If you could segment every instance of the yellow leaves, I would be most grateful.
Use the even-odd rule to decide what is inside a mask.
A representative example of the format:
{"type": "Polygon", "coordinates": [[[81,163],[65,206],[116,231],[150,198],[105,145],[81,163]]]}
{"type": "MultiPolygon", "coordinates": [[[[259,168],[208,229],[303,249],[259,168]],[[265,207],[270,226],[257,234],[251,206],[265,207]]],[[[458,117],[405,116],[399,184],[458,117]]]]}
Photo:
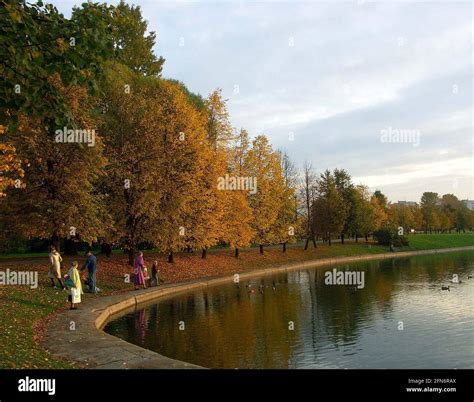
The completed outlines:
{"type": "Polygon", "coordinates": [[[67,46],[65,43],[64,38],[57,38],[56,40],[56,44],[58,48],[59,48],[61,52],[64,52],[66,50],[67,46]]]}
{"type": "Polygon", "coordinates": [[[233,130],[231,125],[228,111],[226,101],[222,99],[222,89],[217,89],[211,93],[205,102],[204,116],[206,121],[206,125],[207,137],[208,139],[215,149],[222,147],[224,148],[228,146],[229,141],[233,139],[233,130]]]}
{"type": "Polygon", "coordinates": [[[378,197],[373,196],[370,201],[371,209],[372,207],[373,217],[373,226],[374,226],[373,230],[378,230],[384,223],[388,221],[389,218],[383,207],[380,204],[377,198],[378,197]]]}
{"type": "MultiPolygon", "coordinates": [[[[10,135],[15,150],[17,166],[23,167],[24,171],[9,172],[9,181],[2,180],[0,184],[1,188],[14,186],[20,189],[26,186],[34,190],[25,195],[23,191],[6,191],[7,195],[3,205],[5,209],[7,224],[17,232],[27,237],[35,237],[48,238],[56,230],[60,236],[67,236],[70,227],[74,226],[85,241],[91,240],[106,232],[109,225],[105,208],[100,195],[92,191],[102,173],[106,161],[102,155],[102,143],[99,137],[96,124],[90,115],[89,100],[85,90],[76,86],[65,87],[56,76],[51,76],[50,80],[55,86],[68,99],[78,129],[84,131],[94,130],[95,145],[91,146],[80,143],[56,143],[54,134],[55,130],[64,127],[56,127],[48,121],[48,116],[20,116],[18,129],[10,135]],[[26,177],[17,181],[19,177],[26,177]]],[[[10,167],[14,164],[11,157],[2,152],[4,157],[1,162],[8,162],[10,167]]],[[[65,130],[73,128],[68,126],[65,130]]]]}
{"type": "MultiPolygon", "coordinates": [[[[21,166],[21,160],[18,158],[15,146],[14,145],[1,142],[0,145],[0,198],[5,197],[7,188],[13,187],[15,186],[20,188],[24,187],[24,183],[16,181],[24,176],[24,172],[21,166]]],[[[0,136],[5,135],[6,133],[6,127],[0,124],[0,136]]]]}
{"type": "MultiPolygon", "coordinates": [[[[252,147],[247,151],[243,157],[244,162],[241,171],[242,176],[255,178],[257,182],[257,193],[248,195],[250,206],[252,210],[252,222],[251,224],[254,235],[253,241],[259,244],[279,243],[287,240],[288,227],[293,217],[291,205],[289,203],[294,190],[286,185],[280,161],[280,155],[273,150],[268,140],[265,136],[261,135],[255,138],[252,143],[252,147]]],[[[246,139],[246,133],[241,133],[243,143],[246,139]]]]}
{"type": "Polygon", "coordinates": [[[21,14],[16,10],[12,9],[14,10],[10,10],[10,12],[9,12],[11,20],[17,23],[21,22],[22,18],[21,19],[21,14]]]}

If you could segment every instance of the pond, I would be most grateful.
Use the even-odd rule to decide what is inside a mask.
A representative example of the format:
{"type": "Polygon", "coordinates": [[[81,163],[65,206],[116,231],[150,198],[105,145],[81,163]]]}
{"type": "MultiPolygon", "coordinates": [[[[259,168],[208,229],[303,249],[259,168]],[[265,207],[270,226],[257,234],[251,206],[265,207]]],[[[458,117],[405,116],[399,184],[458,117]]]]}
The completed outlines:
{"type": "Polygon", "coordinates": [[[232,283],[177,296],[137,310],[108,323],[104,331],[122,339],[172,358],[211,368],[474,368],[474,277],[474,252],[462,252],[335,265],[274,275],[240,282],[240,287],[232,283]],[[336,272],[357,273],[351,277],[364,279],[356,284],[343,283],[329,284],[329,277],[336,272]],[[450,282],[457,276],[459,283],[450,282]],[[441,289],[449,284],[450,290],[441,289]]]}

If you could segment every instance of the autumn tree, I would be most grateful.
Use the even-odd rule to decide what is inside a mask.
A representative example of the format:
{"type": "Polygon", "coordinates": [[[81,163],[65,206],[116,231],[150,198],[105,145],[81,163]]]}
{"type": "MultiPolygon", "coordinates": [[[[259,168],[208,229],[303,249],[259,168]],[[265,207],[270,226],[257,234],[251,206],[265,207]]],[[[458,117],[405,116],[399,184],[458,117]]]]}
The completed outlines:
{"type": "Polygon", "coordinates": [[[414,228],[418,230],[421,230],[423,227],[423,216],[422,211],[419,205],[415,205],[410,207],[411,210],[413,215],[414,224],[414,228]]]}
{"type": "MultiPolygon", "coordinates": [[[[0,145],[0,198],[5,197],[7,189],[13,187],[20,187],[25,185],[21,180],[24,175],[24,171],[21,166],[21,161],[17,155],[15,146],[6,141],[2,141],[0,145]]],[[[4,140],[7,129],[5,126],[0,125],[0,140],[4,140]]]]}
{"type": "MultiPolygon", "coordinates": [[[[230,245],[235,251],[234,256],[239,258],[239,249],[249,246],[254,236],[254,233],[251,224],[253,217],[253,212],[250,206],[248,191],[233,191],[228,189],[220,191],[223,197],[222,232],[222,241],[230,245]]],[[[246,170],[246,161],[250,143],[248,132],[242,128],[233,140],[233,146],[226,150],[227,158],[227,174],[232,177],[248,177],[246,170]]]]}
{"type": "Polygon", "coordinates": [[[175,252],[189,245],[204,246],[209,239],[203,238],[200,226],[195,223],[198,212],[196,201],[203,212],[211,184],[203,185],[202,180],[206,174],[206,168],[210,170],[212,156],[206,143],[205,127],[201,115],[188,101],[180,87],[174,83],[152,77],[144,77],[132,72],[124,66],[115,65],[109,73],[106,87],[108,91],[105,104],[104,130],[106,134],[110,164],[109,171],[112,198],[116,204],[114,209],[117,213],[115,219],[118,235],[122,237],[129,251],[131,263],[138,244],[145,241],[151,243],[167,253],[171,263],[175,252]]]}
{"type": "Polygon", "coordinates": [[[22,234],[27,238],[37,237],[51,239],[52,244],[59,248],[59,239],[79,235],[82,240],[92,243],[107,230],[107,215],[103,198],[94,191],[95,184],[103,174],[106,161],[102,154],[102,142],[97,130],[96,122],[88,115],[92,107],[86,89],[78,86],[64,86],[61,82],[59,76],[55,76],[50,82],[67,102],[69,109],[73,112],[74,126],[89,133],[91,142],[71,141],[58,141],[57,131],[63,132],[63,127],[57,127],[48,117],[32,117],[20,115],[18,128],[10,137],[21,160],[24,171],[24,188],[11,188],[2,207],[2,220],[8,222],[9,229],[22,234]]]}
{"type": "Polygon", "coordinates": [[[373,222],[373,226],[372,230],[375,231],[379,229],[389,220],[388,213],[388,203],[387,199],[384,194],[383,194],[377,189],[372,196],[370,202],[372,210],[373,222]]]}
{"type": "Polygon", "coordinates": [[[184,83],[178,80],[174,79],[166,78],[165,80],[169,82],[177,85],[186,96],[189,102],[199,111],[204,112],[205,105],[205,101],[201,95],[197,93],[195,93],[189,90],[184,83]]]}
{"type": "Polygon", "coordinates": [[[415,218],[411,206],[397,203],[395,204],[389,204],[389,210],[388,212],[390,220],[398,225],[398,226],[403,228],[404,233],[409,233],[411,229],[415,228],[415,218]]]}
{"type": "Polygon", "coordinates": [[[226,154],[220,150],[216,150],[208,141],[204,141],[200,150],[199,157],[200,165],[196,166],[195,188],[186,219],[186,246],[192,248],[197,248],[202,250],[202,258],[206,258],[207,250],[218,243],[223,236],[222,232],[224,227],[223,220],[229,218],[224,215],[225,195],[217,186],[218,178],[223,177],[226,172],[226,154]]]}
{"type": "Polygon", "coordinates": [[[276,152],[280,162],[280,171],[275,171],[274,186],[274,191],[273,195],[278,198],[278,213],[272,228],[274,238],[273,242],[281,244],[283,252],[286,252],[286,247],[287,243],[295,243],[295,227],[297,219],[295,208],[295,203],[296,169],[286,153],[276,152]]]}
{"type": "MultiPolygon", "coordinates": [[[[186,96],[177,85],[167,82],[161,82],[159,100],[154,112],[160,124],[159,130],[161,143],[161,153],[159,159],[159,165],[161,193],[159,206],[160,212],[160,218],[158,222],[159,233],[157,239],[157,246],[169,254],[169,262],[173,262],[173,253],[179,250],[186,245],[186,237],[192,234],[192,226],[186,223],[189,216],[200,213],[191,207],[193,198],[198,196],[203,191],[211,191],[207,194],[215,198],[212,181],[217,171],[208,178],[207,185],[202,185],[201,178],[205,175],[206,161],[210,161],[209,147],[207,141],[205,125],[203,125],[202,116],[188,101],[186,96]]],[[[201,244],[196,243],[197,246],[205,248],[211,238],[200,238],[201,244]]],[[[204,196],[203,203],[208,198],[204,196]]],[[[207,208],[204,203],[201,208],[207,208]]],[[[209,210],[206,216],[210,216],[209,210]]]]}
{"type": "Polygon", "coordinates": [[[254,237],[254,233],[252,227],[252,221],[253,213],[246,193],[242,191],[223,191],[224,195],[223,213],[222,234],[222,241],[230,245],[230,247],[234,249],[234,256],[239,258],[239,250],[250,245],[251,242],[254,237]]]}
{"type": "Polygon", "coordinates": [[[217,89],[212,92],[204,102],[205,106],[203,112],[206,123],[207,138],[216,150],[219,147],[226,147],[233,138],[233,130],[229,118],[229,114],[227,108],[226,100],[222,99],[222,89],[217,89]]]}
{"type": "Polygon", "coordinates": [[[369,190],[367,186],[363,185],[358,185],[354,188],[356,189],[355,195],[357,206],[357,212],[355,225],[355,229],[356,243],[358,240],[359,235],[364,236],[367,243],[369,234],[373,232],[374,228],[374,212],[371,201],[371,195],[369,190]]]}
{"type": "Polygon", "coordinates": [[[250,205],[253,212],[252,228],[254,233],[254,242],[259,245],[261,254],[263,254],[263,246],[270,244],[274,241],[274,234],[272,230],[277,219],[281,200],[281,193],[283,189],[281,166],[278,154],[274,152],[266,137],[261,135],[253,139],[252,146],[249,150],[245,162],[245,170],[251,180],[256,180],[257,187],[255,193],[249,192],[250,205]]]}
{"type": "Polygon", "coordinates": [[[109,239],[119,240],[129,253],[129,263],[133,264],[134,255],[139,243],[153,240],[152,230],[158,217],[160,192],[159,157],[162,151],[159,134],[160,125],[154,111],[157,102],[158,82],[141,77],[131,71],[125,66],[117,64],[110,64],[102,87],[104,88],[102,124],[101,129],[106,147],[106,155],[109,161],[107,168],[107,181],[103,184],[102,191],[108,195],[110,208],[113,214],[114,232],[109,234],[109,239]]]}

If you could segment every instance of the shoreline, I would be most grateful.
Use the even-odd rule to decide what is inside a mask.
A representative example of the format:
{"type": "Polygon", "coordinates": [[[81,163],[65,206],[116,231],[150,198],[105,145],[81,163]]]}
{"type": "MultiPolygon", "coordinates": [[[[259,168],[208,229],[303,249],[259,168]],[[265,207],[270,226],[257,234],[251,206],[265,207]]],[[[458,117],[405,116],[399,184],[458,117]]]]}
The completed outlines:
{"type": "MultiPolygon", "coordinates": [[[[81,309],[72,311],[66,310],[56,315],[47,326],[42,344],[52,356],[67,360],[89,368],[120,369],[173,369],[204,368],[189,363],[169,358],[152,351],[130,343],[106,333],[102,330],[107,322],[123,314],[129,310],[133,311],[139,306],[153,303],[157,300],[166,300],[180,294],[204,288],[219,286],[225,283],[233,283],[234,275],[225,274],[220,276],[192,280],[135,291],[85,300],[82,304],[81,309]]],[[[460,247],[361,255],[345,257],[325,258],[294,263],[274,267],[251,270],[242,273],[238,272],[241,281],[283,272],[295,271],[342,263],[408,257],[422,255],[430,255],[461,251],[467,251],[474,250],[474,246],[460,247]]]]}

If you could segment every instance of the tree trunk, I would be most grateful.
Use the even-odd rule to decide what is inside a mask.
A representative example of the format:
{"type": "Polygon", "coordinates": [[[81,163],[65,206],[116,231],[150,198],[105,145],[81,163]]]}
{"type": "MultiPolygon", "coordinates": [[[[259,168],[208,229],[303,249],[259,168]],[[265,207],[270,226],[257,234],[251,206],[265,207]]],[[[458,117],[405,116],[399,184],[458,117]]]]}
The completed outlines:
{"type": "Polygon", "coordinates": [[[366,243],[368,243],[368,236],[366,233],[365,238],[366,243]]]}
{"type": "Polygon", "coordinates": [[[330,247],[332,244],[331,237],[331,233],[328,233],[328,243],[330,247]]]}
{"type": "Polygon", "coordinates": [[[345,234],[341,233],[341,244],[344,244],[344,235],[345,234]]]}
{"type": "Polygon", "coordinates": [[[54,231],[51,238],[51,244],[59,253],[60,251],[60,240],[59,235],[57,231],[54,231]]]}
{"type": "Polygon", "coordinates": [[[304,250],[307,250],[308,249],[309,241],[309,239],[310,241],[309,236],[306,240],[304,248],[304,250]]]}
{"type": "Polygon", "coordinates": [[[259,245],[260,253],[261,254],[263,254],[263,245],[259,245]]]}
{"type": "Polygon", "coordinates": [[[286,252],[286,242],[284,242],[283,245],[283,252],[286,252]]]}
{"type": "Polygon", "coordinates": [[[174,263],[174,255],[173,251],[170,251],[168,255],[168,263],[174,263]]]}
{"type": "Polygon", "coordinates": [[[312,237],[312,241],[314,248],[317,248],[317,245],[314,234],[312,237]]]}
{"type": "Polygon", "coordinates": [[[134,247],[130,246],[128,250],[128,262],[130,266],[132,266],[134,265],[134,261],[135,253],[134,247]]]}
{"type": "Polygon", "coordinates": [[[206,259],[207,254],[207,250],[208,249],[204,248],[202,250],[202,259],[206,259]]]}
{"type": "Polygon", "coordinates": [[[77,241],[74,239],[66,239],[65,243],[65,247],[64,251],[66,255],[70,256],[74,256],[78,255],[77,245],[77,241]]]}
{"type": "Polygon", "coordinates": [[[239,256],[239,248],[235,248],[235,258],[238,258],[239,256]]]}

